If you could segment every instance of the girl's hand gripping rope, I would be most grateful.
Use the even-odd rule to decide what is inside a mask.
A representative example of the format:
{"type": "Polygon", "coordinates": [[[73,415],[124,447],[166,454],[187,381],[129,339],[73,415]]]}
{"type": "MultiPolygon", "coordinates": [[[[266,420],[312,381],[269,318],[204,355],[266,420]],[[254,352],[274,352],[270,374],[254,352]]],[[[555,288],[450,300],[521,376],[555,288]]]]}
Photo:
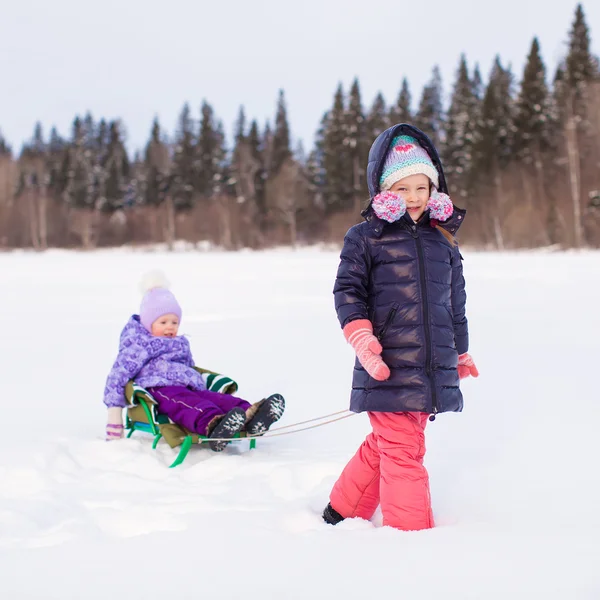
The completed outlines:
{"type": "Polygon", "coordinates": [[[349,322],[343,329],[344,336],[353,348],[359,361],[363,367],[371,377],[378,381],[386,381],[390,376],[390,370],[381,357],[382,347],[378,340],[373,334],[373,327],[371,322],[366,319],[360,319],[349,322]]]}

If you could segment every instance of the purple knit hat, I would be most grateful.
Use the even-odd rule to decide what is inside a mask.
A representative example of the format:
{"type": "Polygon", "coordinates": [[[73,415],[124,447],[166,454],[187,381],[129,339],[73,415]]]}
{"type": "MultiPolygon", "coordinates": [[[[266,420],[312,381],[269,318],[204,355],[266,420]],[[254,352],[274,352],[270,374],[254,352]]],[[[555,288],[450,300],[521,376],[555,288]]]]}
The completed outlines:
{"type": "Polygon", "coordinates": [[[160,317],[167,314],[175,314],[181,322],[182,310],[174,295],[168,288],[168,283],[164,276],[159,272],[154,272],[146,275],[142,280],[141,287],[145,292],[141,302],[140,311],[140,320],[143,326],[151,332],[152,324],[160,317]]]}

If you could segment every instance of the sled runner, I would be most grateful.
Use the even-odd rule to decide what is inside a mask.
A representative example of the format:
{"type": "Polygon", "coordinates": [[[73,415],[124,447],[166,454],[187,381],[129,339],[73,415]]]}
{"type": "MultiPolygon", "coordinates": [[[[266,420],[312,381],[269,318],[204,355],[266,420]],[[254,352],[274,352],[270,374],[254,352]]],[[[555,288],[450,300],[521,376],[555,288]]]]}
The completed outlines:
{"type": "MultiPolygon", "coordinates": [[[[201,444],[209,438],[190,431],[174,423],[165,415],[158,412],[156,401],[146,389],[138,385],[133,381],[129,381],[126,386],[125,393],[127,404],[125,428],[129,431],[126,438],[130,438],[134,431],[141,431],[155,436],[152,447],[154,450],[162,437],[172,449],[181,446],[177,457],[169,468],[177,466],[184,461],[192,445],[196,443],[201,444]]],[[[194,367],[194,369],[201,373],[205,381],[207,390],[220,393],[234,394],[238,388],[237,383],[230,378],[205,369],[194,367]]],[[[246,432],[239,432],[230,441],[240,441],[246,438],[246,432]]],[[[253,449],[256,445],[256,438],[249,438],[249,448],[253,449]]]]}

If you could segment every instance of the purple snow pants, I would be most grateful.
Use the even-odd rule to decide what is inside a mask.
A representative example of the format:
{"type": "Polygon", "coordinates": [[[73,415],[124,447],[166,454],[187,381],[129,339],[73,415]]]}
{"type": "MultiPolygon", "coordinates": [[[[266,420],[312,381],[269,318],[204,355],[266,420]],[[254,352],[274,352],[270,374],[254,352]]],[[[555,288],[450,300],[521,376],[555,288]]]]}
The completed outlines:
{"type": "Polygon", "coordinates": [[[214,417],[223,415],[235,407],[242,408],[245,412],[251,405],[248,401],[230,395],[208,391],[194,391],[182,386],[162,386],[147,389],[157,402],[159,412],[165,414],[175,423],[201,435],[205,435],[208,425],[214,417]]]}

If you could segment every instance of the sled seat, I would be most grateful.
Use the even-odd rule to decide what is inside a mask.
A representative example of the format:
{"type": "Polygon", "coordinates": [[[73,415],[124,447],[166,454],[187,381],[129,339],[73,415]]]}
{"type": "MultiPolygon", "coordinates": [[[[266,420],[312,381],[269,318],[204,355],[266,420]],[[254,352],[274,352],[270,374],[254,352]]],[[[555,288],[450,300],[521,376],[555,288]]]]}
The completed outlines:
{"type": "MultiPolygon", "coordinates": [[[[147,433],[154,436],[152,447],[154,450],[162,437],[172,449],[181,446],[178,455],[169,468],[176,467],[184,461],[190,449],[193,444],[206,444],[207,437],[190,431],[174,423],[165,415],[159,412],[157,408],[157,402],[147,390],[131,380],[126,385],[125,393],[127,404],[125,423],[125,429],[128,430],[127,438],[131,437],[135,431],[147,433]]],[[[234,394],[238,388],[237,383],[230,378],[208,370],[194,367],[202,376],[209,391],[221,393],[234,394]]],[[[231,441],[241,441],[248,436],[245,432],[238,432],[231,441]]],[[[254,449],[256,445],[256,439],[252,437],[249,441],[249,448],[254,449]]]]}

